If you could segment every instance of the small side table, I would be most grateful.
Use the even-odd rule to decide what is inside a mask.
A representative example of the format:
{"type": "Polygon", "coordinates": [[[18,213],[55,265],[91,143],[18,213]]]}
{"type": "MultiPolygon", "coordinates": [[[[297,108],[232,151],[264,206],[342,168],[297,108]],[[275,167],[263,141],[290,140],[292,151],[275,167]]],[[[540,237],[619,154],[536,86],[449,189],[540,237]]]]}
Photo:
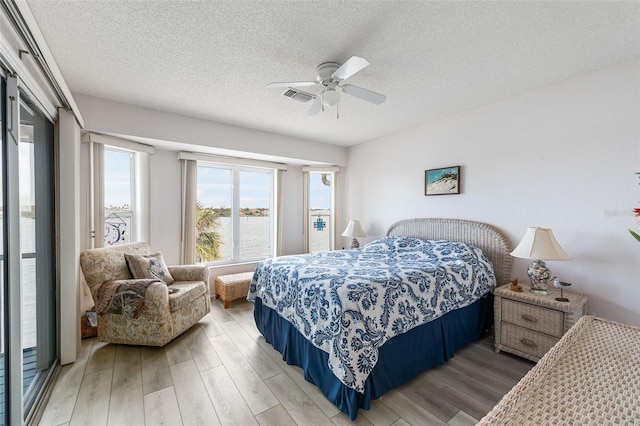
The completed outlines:
{"type": "Polygon", "coordinates": [[[236,300],[242,298],[246,298],[248,293],[254,272],[244,272],[242,273],[223,275],[216,277],[215,282],[215,298],[217,299],[221,297],[223,302],[224,308],[227,309],[230,301],[236,300]]]}
{"type": "Polygon", "coordinates": [[[554,288],[550,288],[547,295],[541,295],[530,292],[530,285],[522,284],[523,292],[515,292],[510,290],[510,283],[494,289],[495,352],[505,351],[536,362],[574,325],[577,320],[585,314],[587,300],[586,296],[564,290],[564,297],[568,298],[570,302],[559,302],[554,299],[560,296],[560,291],[554,288]]]}

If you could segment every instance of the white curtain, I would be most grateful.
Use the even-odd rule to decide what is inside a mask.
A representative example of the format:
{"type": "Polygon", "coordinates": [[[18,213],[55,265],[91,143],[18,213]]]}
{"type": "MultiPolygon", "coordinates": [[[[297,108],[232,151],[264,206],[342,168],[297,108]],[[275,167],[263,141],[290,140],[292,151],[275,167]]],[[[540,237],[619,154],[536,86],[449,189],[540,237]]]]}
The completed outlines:
{"type": "Polygon", "coordinates": [[[93,240],[90,245],[95,248],[104,247],[104,230],[105,226],[104,222],[105,218],[104,213],[104,145],[100,143],[89,142],[91,147],[90,154],[92,157],[91,163],[93,167],[92,178],[93,186],[92,191],[93,197],[91,209],[92,209],[92,224],[91,235],[93,240]]]}
{"type": "Polygon", "coordinates": [[[276,221],[276,256],[281,256],[285,254],[284,235],[284,176],[285,170],[280,169],[276,171],[276,221]]]}
{"type": "Polygon", "coordinates": [[[303,227],[302,231],[303,237],[303,252],[308,254],[309,250],[309,227],[310,223],[309,212],[309,190],[310,176],[309,171],[303,168],[303,227]]]}
{"type": "Polygon", "coordinates": [[[196,218],[197,186],[197,162],[194,160],[182,160],[182,181],[181,202],[182,206],[181,223],[181,264],[194,264],[196,261],[196,218]]]}

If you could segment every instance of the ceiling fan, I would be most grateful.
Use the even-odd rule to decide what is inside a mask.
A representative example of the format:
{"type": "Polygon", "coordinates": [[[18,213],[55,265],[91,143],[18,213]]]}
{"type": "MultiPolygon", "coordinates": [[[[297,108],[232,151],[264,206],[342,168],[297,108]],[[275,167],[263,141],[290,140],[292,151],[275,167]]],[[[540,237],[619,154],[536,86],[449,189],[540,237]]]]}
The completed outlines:
{"type": "Polygon", "coordinates": [[[386,96],[382,94],[350,84],[343,84],[343,81],[357,73],[368,66],[370,63],[361,57],[353,56],[343,64],[332,62],[321,63],[317,68],[317,76],[315,81],[277,82],[268,83],[268,87],[286,87],[290,89],[284,95],[299,101],[304,102],[314,99],[307,115],[315,115],[327,108],[336,107],[337,118],[339,118],[339,111],[340,91],[347,94],[355,97],[378,105],[382,103],[386,100],[386,96]],[[310,87],[312,86],[322,86],[322,91],[318,94],[314,94],[294,89],[296,87],[310,87]]]}

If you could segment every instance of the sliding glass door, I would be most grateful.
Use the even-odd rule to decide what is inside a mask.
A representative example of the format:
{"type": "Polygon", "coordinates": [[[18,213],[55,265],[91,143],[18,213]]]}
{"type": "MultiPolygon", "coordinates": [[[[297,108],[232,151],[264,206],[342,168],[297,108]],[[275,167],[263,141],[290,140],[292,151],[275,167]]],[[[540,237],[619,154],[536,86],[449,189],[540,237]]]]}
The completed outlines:
{"type": "Polygon", "coordinates": [[[16,77],[0,78],[0,206],[0,425],[21,423],[28,416],[41,389],[56,360],[55,266],[56,262],[54,197],[55,191],[53,126],[19,89],[16,77]]]}
{"type": "Polygon", "coordinates": [[[7,418],[8,394],[7,377],[8,375],[6,371],[7,363],[7,350],[8,345],[6,297],[6,278],[4,232],[4,216],[5,196],[4,198],[5,164],[4,158],[7,128],[5,119],[6,115],[6,82],[4,78],[0,78],[0,187],[1,192],[0,201],[0,237],[0,275],[0,425],[8,424],[7,418]]]}
{"type": "Polygon", "coordinates": [[[22,100],[20,106],[19,180],[20,194],[21,267],[22,325],[22,360],[24,407],[25,413],[29,412],[51,366],[56,358],[55,337],[56,326],[55,317],[55,258],[54,219],[53,125],[26,100],[22,100]]]}

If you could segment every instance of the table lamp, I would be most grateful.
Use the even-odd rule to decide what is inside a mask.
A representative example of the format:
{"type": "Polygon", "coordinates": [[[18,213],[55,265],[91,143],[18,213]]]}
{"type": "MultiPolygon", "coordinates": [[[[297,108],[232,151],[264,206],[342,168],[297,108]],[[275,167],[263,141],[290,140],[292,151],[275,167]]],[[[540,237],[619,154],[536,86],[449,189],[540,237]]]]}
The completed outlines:
{"type": "Polygon", "coordinates": [[[515,257],[529,259],[533,260],[527,272],[531,282],[531,291],[538,294],[547,295],[548,282],[551,275],[550,270],[546,267],[545,260],[570,260],[571,258],[561,247],[552,232],[551,228],[529,227],[521,241],[517,246],[510,254],[515,257]]]}
{"type": "Polygon", "coordinates": [[[363,230],[358,220],[350,220],[348,225],[344,232],[340,235],[353,238],[350,245],[350,249],[359,248],[359,243],[356,237],[367,237],[363,230]]]}

